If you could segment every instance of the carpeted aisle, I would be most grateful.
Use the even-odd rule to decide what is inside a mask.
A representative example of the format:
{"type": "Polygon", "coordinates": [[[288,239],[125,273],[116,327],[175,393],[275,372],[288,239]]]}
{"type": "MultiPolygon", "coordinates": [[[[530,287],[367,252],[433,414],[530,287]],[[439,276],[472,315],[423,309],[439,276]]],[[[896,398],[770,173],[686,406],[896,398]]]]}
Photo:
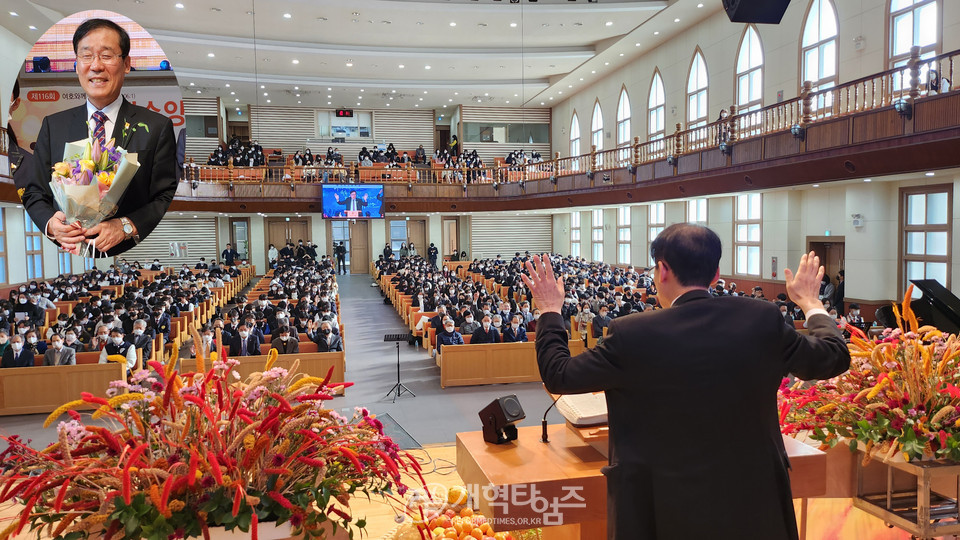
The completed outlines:
{"type": "MultiPolygon", "coordinates": [[[[395,344],[382,342],[385,334],[408,333],[395,309],[383,303],[379,288],[370,286],[372,279],[368,274],[337,276],[340,287],[341,318],[345,327],[346,379],[355,383],[344,398],[338,398],[333,404],[338,407],[365,406],[375,413],[387,413],[421,445],[454,442],[456,432],[480,430],[478,412],[496,397],[516,393],[527,417],[520,425],[538,425],[543,414],[551,402],[540,383],[504,384],[440,389],[439,369],[424,349],[400,343],[401,374],[403,383],[417,395],[402,394],[395,404],[384,395],[396,382],[396,368],[397,350],[395,344]]],[[[562,423],[562,417],[552,409],[548,418],[549,423],[562,423]]]]}

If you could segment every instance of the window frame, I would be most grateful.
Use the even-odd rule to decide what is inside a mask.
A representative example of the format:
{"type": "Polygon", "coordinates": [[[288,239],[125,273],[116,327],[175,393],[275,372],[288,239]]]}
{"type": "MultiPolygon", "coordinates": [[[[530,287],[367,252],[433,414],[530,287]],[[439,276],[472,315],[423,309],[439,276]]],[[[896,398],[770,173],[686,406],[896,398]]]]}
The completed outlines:
{"type": "MultiPolygon", "coordinates": [[[[665,209],[665,202],[653,202],[648,205],[647,239],[648,247],[653,241],[658,234],[664,230],[666,226],[665,209]]],[[[652,267],[655,266],[655,262],[650,254],[648,249],[648,266],[652,267]]]]}
{"type": "Polygon", "coordinates": [[[695,50],[689,66],[686,88],[686,104],[685,125],[688,130],[696,127],[705,126],[709,121],[709,70],[705,58],[699,46],[696,46],[695,50]],[[694,76],[694,70],[697,65],[698,59],[702,65],[705,78],[704,84],[691,91],[690,87],[694,76]],[[690,118],[691,110],[691,101],[695,98],[699,103],[699,96],[703,94],[704,107],[702,115],[692,119],[690,118]]]}
{"type": "Polygon", "coordinates": [[[591,212],[591,252],[592,260],[596,262],[603,262],[603,257],[604,228],[603,226],[603,209],[593,209],[591,212]]]}
{"type": "MultiPolygon", "coordinates": [[[[579,118],[575,109],[571,120],[569,148],[570,157],[575,157],[581,155],[581,131],[579,123],[579,118]]],[[[574,166],[576,167],[576,162],[574,166]]]]}
{"type": "Polygon", "coordinates": [[[949,289],[951,285],[952,259],[953,197],[954,186],[950,184],[936,184],[900,188],[899,215],[900,234],[898,244],[898,297],[902,297],[905,293],[907,285],[907,262],[940,263],[946,263],[946,283],[942,284],[949,289]],[[909,196],[914,195],[926,195],[946,193],[947,197],[946,206],[947,210],[946,223],[934,225],[907,225],[909,196]],[[907,254],[907,235],[912,232],[945,232],[947,236],[945,256],[931,255],[917,255],[907,254]]]}
{"type": "Polygon", "coordinates": [[[708,222],[708,198],[697,198],[688,200],[686,206],[687,222],[706,226],[708,222]],[[700,217],[701,204],[702,202],[702,209],[703,219],[691,219],[700,217]]]}
{"type": "MultiPolygon", "coordinates": [[[[916,0],[908,7],[893,12],[893,0],[886,0],[885,4],[886,20],[886,41],[885,52],[887,69],[896,69],[898,63],[903,63],[910,58],[909,51],[898,55],[894,54],[893,48],[896,42],[896,36],[895,17],[904,14],[909,11],[914,11],[923,6],[932,4],[936,6],[937,19],[936,24],[936,38],[933,44],[921,47],[921,57],[928,56],[936,56],[942,53],[943,35],[943,20],[944,12],[942,0],[916,0]]],[[[914,42],[917,34],[916,28],[914,28],[914,42]]],[[[916,17],[914,17],[914,25],[916,25],[916,17]]]]}
{"type": "MultiPolygon", "coordinates": [[[[816,79],[811,79],[813,93],[835,87],[839,82],[839,71],[840,67],[839,44],[840,27],[839,15],[835,2],[831,0],[809,0],[800,30],[799,40],[800,46],[800,54],[798,64],[799,69],[798,78],[801,85],[807,80],[806,74],[807,68],[807,52],[817,50],[818,64],[818,75],[821,70],[824,56],[823,49],[832,42],[834,47],[834,75],[827,77],[820,77],[816,79]],[[814,5],[818,3],[819,7],[828,4],[836,26],[836,33],[831,37],[823,38],[818,27],[818,40],[805,46],[803,40],[814,13],[814,5]]],[[[834,101],[832,93],[820,96],[813,105],[816,110],[833,107],[834,101]]],[[[822,29],[822,18],[817,11],[817,22],[822,29]]]]}
{"type": "Polygon", "coordinates": [[[600,153],[603,149],[603,132],[604,126],[602,112],[602,108],[598,99],[594,103],[593,113],[591,119],[591,128],[590,133],[591,139],[591,153],[594,145],[596,147],[596,151],[600,153]]]}
{"type": "Polygon", "coordinates": [[[647,115],[647,141],[653,141],[665,138],[665,132],[666,128],[665,119],[665,112],[666,94],[662,76],[656,67],[649,86],[647,115]],[[653,126],[650,119],[656,114],[658,119],[662,120],[663,126],[658,130],[652,130],[653,126]],[[663,101],[655,100],[658,94],[659,87],[659,95],[663,95],[663,101]]]}
{"type": "Polygon", "coordinates": [[[32,220],[24,208],[23,212],[25,223],[25,251],[24,253],[26,265],[26,281],[43,280],[44,276],[43,245],[43,234],[32,220]],[[35,245],[39,249],[29,249],[35,245]],[[39,269],[35,266],[39,260],[39,269]],[[31,267],[34,269],[31,274],[31,267]]]}
{"type": "Polygon", "coordinates": [[[617,264],[630,264],[632,256],[631,250],[632,236],[632,231],[631,227],[632,219],[632,210],[630,206],[621,206],[617,208],[617,264]]]}
{"type": "Polygon", "coordinates": [[[582,252],[581,216],[579,211],[571,212],[571,224],[570,228],[571,234],[571,238],[570,243],[571,247],[571,251],[570,255],[573,257],[580,257],[582,252]]]}
{"type": "Polygon", "coordinates": [[[734,195],[733,246],[733,274],[745,278],[761,278],[763,274],[762,261],[763,253],[762,249],[763,227],[763,193],[745,193],[734,195]],[[750,202],[748,198],[748,216],[744,218],[739,215],[739,197],[754,197],[758,197],[759,216],[753,219],[749,215],[750,202]],[[758,228],[758,241],[740,241],[737,233],[739,226],[750,226],[755,224],[758,228]],[[754,274],[749,272],[749,250],[752,246],[757,248],[757,260],[758,272],[754,274]],[[746,263],[747,273],[739,272],[739,252],[741,247],[748,247],[748,258],[746,263]]]}
{"type": "Polygon", "coordinates": [[[630,150],[632,146],[632,105],[625,85],[622,86],[617,108],[617,133],[616,148],[619,150],[617,159],[621,162],[629,162],[632,157],[630,150]]]}
{"type": "Polygon", "coordinates": [[[763,108],[764,98],[764,83],[765,53],[761,35],[755,24],[747,24],[742,34],[735,54],[734,96],[738,114],[756,111],[763,108]],[[761,60],[758,66],[749,66],[744,71],[740,71],[740,58],[745,46],[749,46],[749,36],[752,32],[756,35],[760,50],[761,60]],[[749,98],[750,78],[753,73],[759,74],[760,82],[759,96],[755,99],[749,99],[743,104],[741,104],[740,87],[741,79],[747,77],[748,94],[749,98]]]}

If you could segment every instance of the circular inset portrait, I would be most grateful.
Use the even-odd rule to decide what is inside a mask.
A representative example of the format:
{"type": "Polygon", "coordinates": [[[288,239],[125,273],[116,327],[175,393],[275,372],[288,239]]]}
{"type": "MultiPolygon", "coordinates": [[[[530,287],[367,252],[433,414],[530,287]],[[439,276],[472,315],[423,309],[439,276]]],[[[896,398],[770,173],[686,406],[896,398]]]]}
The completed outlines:
{"type": "Polygon", "coordinates": [[[97,10],[77,13],[62,19],[42,35],[28,54],[12,91],[8,132],[11,167],[19,197],[36,227],[64,250],[86,257],[113,256],[127,251],[149,235],[167,211],[176,191],[179,166],[178,141],[185,126],[181,92],[169,61],[156,41],[138,23],[113,12],[97,10]]]}

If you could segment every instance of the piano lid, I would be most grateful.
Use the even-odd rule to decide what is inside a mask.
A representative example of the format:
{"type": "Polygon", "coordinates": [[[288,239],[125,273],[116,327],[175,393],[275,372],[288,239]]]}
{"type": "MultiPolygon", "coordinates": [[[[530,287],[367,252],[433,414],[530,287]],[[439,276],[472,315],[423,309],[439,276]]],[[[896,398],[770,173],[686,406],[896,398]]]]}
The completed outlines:
{"type": "MultiPolygon", "coordinates": [[[[911,280],[915,287],[924,293],[922,297],[911,301],[911,307],[916,314],[921,325],[932,325],[944,332],[953,333],[960,332],[960,299],[936,280],[925,279],[923,280],[911,280]]],[[[883,326],[893,328],[897,326],[891,306],[883,306],[877,310],[876,315],[878,322],[883,326]]]]}

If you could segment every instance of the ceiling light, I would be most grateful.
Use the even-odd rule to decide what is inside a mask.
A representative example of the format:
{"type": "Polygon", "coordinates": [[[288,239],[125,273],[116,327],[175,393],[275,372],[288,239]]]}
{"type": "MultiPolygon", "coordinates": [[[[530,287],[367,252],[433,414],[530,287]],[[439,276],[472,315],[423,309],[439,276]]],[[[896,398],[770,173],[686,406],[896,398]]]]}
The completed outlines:
{"type": "Polygon", "coordinates": [[[870,182],[873,180],[870,178],[866,178],[862,181],[866,182],[870,182]]]}
{"type": "Polygon", "coordinates": [[[581,77],[579,80],[582,81],[585,79],[581,77]]]}
{"type": "Polygon", "coordinates": [[[225,87],[229,88],[231,86],[228,82],[227,84],[226,82],[225,87]]]}
{"type": "Polygon", "coordinates": [[[452,21],[449,24],[450,27],[456,27],[457,23],[452,21]]]}
{"type": "Polygon", "coordinates": [[[558,94],[562,94],[563,92],[562,91],[558,91],[558,94]]]}
{"type": "Polygon", "coordinates": [[[188,86],[193,86],[196,84],[192,82],[188,84],[190,85],[188,86]]]}
{"type": "Polygon", "coordinates": [[[431,69],[431,66],[429,65],[425,65],[424,68],[425,69],[427,70],[431,69]]]}
{"type": "Polygon", "coordinates": [[[592,74],[596,74],[596,70],[592,70],[591,73],[592,74]]]}
{"type": "Polygon", "coordinates": [[[545,103],[544,102],[540,102],[541,105],[545,105],[545,103]]]}
{"type": "Polygon", "coordinates": [[[332,91],[332,88],[328,87],[327,89],[328,91],[332,91]]]}
{"type": "Polygon", "coordinates": [[[423,92],[424,94],[428,94],[428,91],[424,90],[423,92]]]}
{"type": "Polygon", "coordinates": [[[385,105],[388,107],[391,105],[389,103],[385,105]]]}
{"type": "Polygon", "coordinates": [[[206,55],[210,58],[214,58],[215,56],[215,54],[211,52],[206,55]]]}
{"type": "Polygon", "coordinates": [[[301,97],[299,93],[294,97],[301,97]]]}
{"type": "Polygon", "coordinates": [[[196,93],[199,94],[201,93],[201,90],[197,90],[196,93]]]}
{"type": "Polygon", "coordinates": [[[484,93],[484,96],[489,96],[489,93],[484,93]]]}
{"type": "Polygon", "coordinates": [[[269,93],[265,92],[263,94],[265,97],[269,95],[267,94],[269,93]]]}
{"type": "MultiPolygon", "coordinates": [[[[812,187],[816,188],[820,187],[820,184],[813,184],[812,187]]],[[[701,4],[700,4],[701,6],[703,5],[701,4]]]]}
{"type": "Polygon", "coordinates": [[[295,85],[294,90],[299,90],[299,88],[300,87],[296,86],[295,85]]]}
{"type": "Polygon", "coordinates": [[[364,89],[360,89],[360,91],[361,93],[365,91],[364,89]]]}
{"type": "Polygon", "coordinates": [[[655,31],[654,34],[655,36],[660,34],[660,32],[659,31],[655,31]]]}
{"type": "Polygon", "coordinates": [[[935,173],[933,172],[928,172],[924,174],[926,175],[924,176],[931,177],[935,175],[935,173]]]}
{"type": "Polygon", "coordinates": [[[511,102],[508,100],[507,100],[504,102],[508,104],[511,102]]]}
{"type": "Polygon", "coordinates": [[[235,91],[231,91],[230,94],[231,95],[235,95],[235,91]]]}
{"type": "Polygon", "coordinates": [[[37,27],[33,25],[30,25],[28,28],[31,30],[37,30],[37,27]]]}
{"type": "Polygon", "coordinates": [[[351,62],[347,62],[346,65],[346,67],[353,67],[353,63],[351,62]]]}
{"type": "Polygon", "coordinates": [[[394,99],[391,95],[391,97],[389,97],[389,100],[393,100],[394,99]]]}
{"type": "Polygon", "coordinates": [[[332,98],[332,95],[328,95],[327,98],[330,99],[332,98]]]}
{"type": "Polygon", "coordinates": [[[358,99],[362,99],[364,97],[362,96],[358,96],[357,100],[358,99]]]}
{"type": "Polygon", "coordinates": [[[698,3],[697,8],[702,8],[704,4],[702,3],[698,3]]]}
{"type": "Polygon", "coordinates": [[[260,87],[261,89],[265,89],[265,85],[261,85],[260,87]]]}
{"type": "Polygon", "coordinates": [[[619,56],[622,57],[624,56],[624,53],[620,53],[619,56]]]}
{"type": "Polygon", "coordinates": [[[298,101],[297,103],[300,104],[303,102],[299,100],[298,101]]]}
{"type": "Polygon", "coordinates": [[[509,26],[512,28],[516,28],[517,27],[517,23],[515,22],[511,22],[509,26]]]}
{"type": "Polygon", "coordinates": [[[404,69],[405,67],[405,65],[403,64],[399,64],[398,67],[400,69],[404,69]]]}
{"type": "Polygon", "coordinates": [[[454,95],[458,95],[458,92],[454,92],[454,95]]]}
{"type": "Polygon", "coordinates": [[[360,106],[362,104],[359,102],[358,101],[357,106],[360,106]]]}
{"type": "Polygon", "coordinates": [[[294,64],[299,64],[299,60],[297,59],[293,59],[292,62],[294,64]]]}
{"type": "Polygon", "coordinates": [[[516,93],[513,95],[516,97],[518,97],[518,94],[516,93]]]}
{"type": "Polygon", "coordinates": [[[480,99],[477,100],[478,103],[482,103],[482,100],[480,99]]]}
{"type": "Polygon", "coordinates": [[[329,101],[328,100],[327,104],[330,105],[333,103],[329,101]]]}
{"type": "Polygon", "coordinates": [[[396,90],[394,89],[390,91],[392,92],[390,93],[396,93],[396,90]]]}
{"type": "Polygon", "coordinates": [[[604,65],[607,66],[611,63],[608,62],[605,62],[604,65]]]}
{"type": "Polygon", "coordinates": [[[642,45],[640,44],[642,43],[639,42],[635,43],[636,48],[637,47],[639,47],[642,45]]]}
{"type": "Polygon", "coordinates": [[[675,18],[674,21],[674,23],[679,23],[680,21],[680,19],[679,18],[675,18]]]}
{"type": "Polygon", "coordinates": [[[567,86],[569,87],[567,88],[571,88],[574,86],[571,84],[567,86]]]}
{"type": "Polygon", "coordinates": [[[289,13],[284,13],[283,16],[283,18],[287,19],[291,19],[292,17],[293,16],[289,13]]]}
{"type": "Polygon", "coordinates": [[[239,99],[237,98],[236,97],[235,102],[239,102],[239,99]]]}
{"type": "Polygon", "coordinates": [[[267,103],[271,103],[271,100],[269,99],[268,98],[267,103]]]}
{"type": "Polygon", "coordinates": [[[174,6],[178,9],[184,9],[184,4],[180,3],[178,3],[174,6]]]}
{"type": "MultiPolygon", "coordinates": [[[[10,11],[9,14],[14,17],[20,16],[19,15],[18,13],[14,11],[10,11]]],[[[178,7],[183,7],[182,4],[178,4],[178,7]]]]}

